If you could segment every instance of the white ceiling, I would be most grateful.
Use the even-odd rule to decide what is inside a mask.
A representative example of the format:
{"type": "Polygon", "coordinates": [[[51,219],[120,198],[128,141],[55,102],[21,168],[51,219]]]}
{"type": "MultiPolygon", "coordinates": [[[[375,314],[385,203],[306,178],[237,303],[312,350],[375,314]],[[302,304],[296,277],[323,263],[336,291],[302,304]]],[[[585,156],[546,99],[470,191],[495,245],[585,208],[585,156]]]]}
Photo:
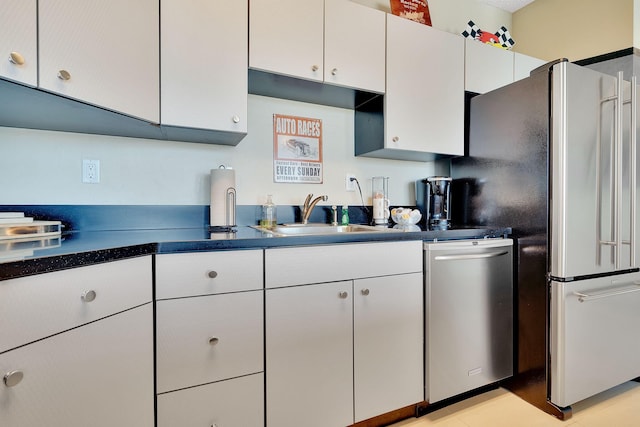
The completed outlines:
{"type": "Polygon", "coordinates": [[[534,1],[535,0],[478,0],[480,2],[512,13],[534,1]]]}

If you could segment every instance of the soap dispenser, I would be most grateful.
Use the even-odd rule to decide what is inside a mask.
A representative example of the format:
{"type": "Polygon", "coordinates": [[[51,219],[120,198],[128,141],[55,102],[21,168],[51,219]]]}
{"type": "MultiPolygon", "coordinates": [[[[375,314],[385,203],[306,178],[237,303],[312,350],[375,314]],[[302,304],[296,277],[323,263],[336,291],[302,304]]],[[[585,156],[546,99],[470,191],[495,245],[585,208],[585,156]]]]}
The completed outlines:
{"type": "Polygon", "coordinates": [[[349,220],[348,207],[349,206],[345,205],[343,206],[342,207],[342,212],[341,225],[345,226],[349,225],[349,220]]]}
{"type": "Polygon", "coordinates": [[[272,195],[268,194],[267,197],[266,203],[262,205],[262,211],[260,223],[260,226],[267,228],[271,228],[275,227],[277,223],[277,219],[276,206],[273,202],[272,195]]]}

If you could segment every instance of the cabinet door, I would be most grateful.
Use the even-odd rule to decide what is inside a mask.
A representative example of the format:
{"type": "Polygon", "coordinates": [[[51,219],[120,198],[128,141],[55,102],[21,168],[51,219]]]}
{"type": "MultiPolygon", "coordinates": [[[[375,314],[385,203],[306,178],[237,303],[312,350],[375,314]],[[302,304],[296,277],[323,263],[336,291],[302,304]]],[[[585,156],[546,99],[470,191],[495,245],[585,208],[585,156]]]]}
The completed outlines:
{"type": "Polygon", "coordinates": [[[385,87],[385,13],[381,11],[349,1],[339,0],[325,0],[324,69],[324,79],[326,83],[384,93],[385,87]]]}
{"type": "Polygon", "coordinates": [[[354,405],[356,422],[422,401],[424,397],[423,332],[423,275],[413,274],[354,280],[354,405]]]}
{"type": "Polygon", "coordinates": [[[204,385],[158,395],[158,412],[157,427],[193,426],[248,427],[264,427],[264,375],[260,373],[204,385]]]}
{"type": "Polygon", "coordinates": [[[156,0],[40,0],[38,4],[40,88],[102,107],[154,122],[159,122],[159,10],[156,0]]]}
{"type": "Polygon", "coordinates": [[[351,281],[266,290],[265,296],[267,426],[298,427],[303,419],[305,427],[343,426],[353,424],[352,311],[351,281]]]}
{"type": "Polygon", "coordinates": [[[263,291],[253,291],[228,294],[158,301],[156,307],[157,361],[157,388],[159,393],[263,371],[263,291]]]}
{"type": "Polygon", "coordinates": [[[37,5],[36,0],[4,0],[0,14],[0,77],[15,81],[32,86],[37,86],[37,5]]]}
{"type": "Polygon", "coordinates": [[[452,155],[464,155],[464,137],[463,133],[464,111],[464,39],[456,35],[437,30],[431,27],[389,14],[387,14],[387,65],[385,107],[385,148],[452,155]]]}
{"type": "Polygon", "coordinates": [[[536,68],[545,64],[546,61],[519,53],[514,52],[514,81],[519,80],[525,78],[529,76],[531,71],[536,68]]]}
{"type": "Polygon", "coordinates": [[[208,0],[161,0],[161,123],[167,125],[241,132],[247,132],[247,117],[248,17],[248,1],[208,0]]]}
{"type": "Polygon", "coordinates": [[[309,80],[323,81],[323,24],[324,0],[250,0],[249,39],[249,66],[255,69],[277,73],[309,80]]]}
{"type": "Polygon", "coordinates": [[[121,426],[154,427],[154,405],[152,303],[145,305],[0,355],[0,375],[4,376],[13,371],[20,371],[24,374],[21,381],[10,387],[0,385],[0,404],[2,408],[2,425],[21,427],[59,426],[72,427],[106,427],[121,426]]]}
{"type": "Polygon", "coordinates": [[[151,302],[152,298],[151,255],[49,273],[18,278],[2,282],[0,289],[0,352],[8,350],[146,303],[151,302]]]}
{"type": "Polygon", "coordinates": [[[514,59],[513,52],[509,51],[490,45],[481,43],[477,41],[469,39],[465,39],[465,90],[478,93],[485,93],[513,82],[514,80],[514,68],[513,70],[514,59]]]}

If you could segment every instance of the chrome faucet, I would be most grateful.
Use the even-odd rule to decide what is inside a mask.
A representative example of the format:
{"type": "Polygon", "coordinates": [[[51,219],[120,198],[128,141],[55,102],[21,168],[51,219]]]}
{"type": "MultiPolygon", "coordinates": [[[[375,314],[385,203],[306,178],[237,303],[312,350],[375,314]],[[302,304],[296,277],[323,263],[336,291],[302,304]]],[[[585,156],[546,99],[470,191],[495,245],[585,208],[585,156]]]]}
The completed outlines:
{"type": "Polygon", "coordinates": [[[310,193],[306,198],[302,210],[302,223],[307,224],[312,211],[317,203],[322,200],[323,201],[327,201],[328,197],[325,195],[317,197],[311,201],[313,194],[310,193]]]}

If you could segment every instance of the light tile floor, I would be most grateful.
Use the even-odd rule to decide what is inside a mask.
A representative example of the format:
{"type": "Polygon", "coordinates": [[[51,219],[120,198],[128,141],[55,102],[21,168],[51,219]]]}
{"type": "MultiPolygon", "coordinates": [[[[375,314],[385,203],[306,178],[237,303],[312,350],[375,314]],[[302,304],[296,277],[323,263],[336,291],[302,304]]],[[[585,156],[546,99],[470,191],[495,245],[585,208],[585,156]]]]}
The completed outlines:
{"type": "Polygon", "coordinates": [[[573,405],[573,415],[568,421],[562,421],[536,408],[510,392],[501,388],[478,395],[418,418],[413,418],[391,425],[393,427],[527,427],[565,426],[580,427],[640,427],[640,383],[628,382],[573,405]]]}

